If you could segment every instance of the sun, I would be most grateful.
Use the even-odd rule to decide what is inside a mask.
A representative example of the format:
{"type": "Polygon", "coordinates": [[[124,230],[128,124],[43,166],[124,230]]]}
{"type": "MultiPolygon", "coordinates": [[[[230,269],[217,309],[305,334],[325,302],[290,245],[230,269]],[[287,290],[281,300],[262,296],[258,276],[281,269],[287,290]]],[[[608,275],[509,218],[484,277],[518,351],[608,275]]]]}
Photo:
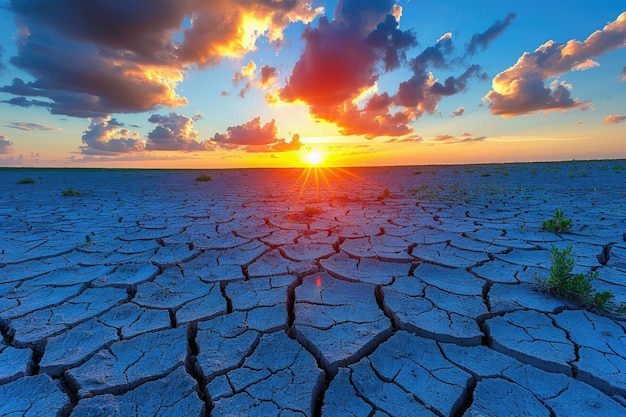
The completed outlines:
{"type": "Polygon", "coordinates": [[[306,159],[309,164],[313,166],[317,166],[321,164],[323,161],[323,156],[319,151],[315,150],[310,150],[312,151],[308,151],[306,155],[306,159]]]}

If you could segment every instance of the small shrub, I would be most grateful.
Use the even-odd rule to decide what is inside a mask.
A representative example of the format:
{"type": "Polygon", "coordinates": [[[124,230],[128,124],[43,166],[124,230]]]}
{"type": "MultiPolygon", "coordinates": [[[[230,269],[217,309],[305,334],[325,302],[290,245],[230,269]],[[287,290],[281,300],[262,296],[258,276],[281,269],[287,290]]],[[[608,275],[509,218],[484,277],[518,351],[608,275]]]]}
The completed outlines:
{"type": "Polygon", "coordinates": [[[206,175],[200,175],[194,180],[197,181],[202,181],[207,182],[205,181],[210,181],[213,179],[210,176],[206,175]]]}
{"type": "Polygon", "coordinates": [[[542,223],[542,228],[555,233],[563,232],[567,232],[572,226],[572,219],[564,219],[564,213],[556,208],[552,219],[544,220],[542,223]]]}
{"type": "Polygon", "coordinates": [[[18,180],[18,184],[33,184],[35,183],[35,179],[31,178],[24,178],[19,181],[18,180]]]}
{"type": "MultiPolygon", "coordinates": [[[[550,255],[551,263],[552,263],[548,279],[541,278],[535,273],[535,281],[539,291],[546,292],[558,297],[572,300],[581,304],[588,310],[607,310],[611,309],[614,296],[612,291],[596,292],[592,286],[592,282],[599,274],[596,270],[590,277],[586,277],[582,274],[573,274],[574,260],[571,254],[572,245],[560,251],[557,247],[552,246],[550,255]]],[[[622,311],[624,307],[620,306],[617,311],[622,311]]]]}
{"type": "Polygon", "coordinates": [[[491,174],[487,172],[484,172],[480,174],[480,177],[490,177],[491,174]]]}
{"type": "Polygon", "coordinates": [[[62,191],[62,196],[66,197],[71,196],[81,196],[82,194],[82,192],[80,190],[71,188],[65,189],[67,190],[62,191]]]}

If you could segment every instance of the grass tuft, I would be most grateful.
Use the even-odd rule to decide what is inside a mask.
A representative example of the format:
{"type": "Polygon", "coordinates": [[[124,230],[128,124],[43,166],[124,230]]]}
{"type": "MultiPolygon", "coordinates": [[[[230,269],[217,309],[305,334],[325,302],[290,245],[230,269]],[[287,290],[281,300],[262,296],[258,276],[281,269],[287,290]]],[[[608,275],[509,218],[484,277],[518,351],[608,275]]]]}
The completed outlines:
{"type": "Polygon", "coordinates": [[[18,184],[33,184],[35,183],[35,179],[31,178],[24,178],[19,181],[18,180],[18,184]]]}
{"type": "Polygon", "coordinates": [[[200,175],[194,180],[196,181],[207,182],[205,181],[210,181],[213,179],[210,176],[206,175],[200,175]]]}

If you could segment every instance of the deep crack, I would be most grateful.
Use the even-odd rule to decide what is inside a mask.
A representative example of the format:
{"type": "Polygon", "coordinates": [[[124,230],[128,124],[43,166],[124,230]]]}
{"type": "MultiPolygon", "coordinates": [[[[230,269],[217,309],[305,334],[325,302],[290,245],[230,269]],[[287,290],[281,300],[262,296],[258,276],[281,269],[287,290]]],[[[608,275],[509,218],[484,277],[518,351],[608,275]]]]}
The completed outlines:
{"type": "Polygon", "coordinates": [[[203,374],[197,361],[197,357],[199,350],[196,339],[198,331],[198,326],[196,321],[188,324],[187,337],[188,348],[185,363],[185,368],[188,374],[196,381],[198,388],[198,396],[204,404],[204,415],[208,417],[213,407],[210,397],[207,394],[206,385],[207,387],[207,381],[203,374]]]}

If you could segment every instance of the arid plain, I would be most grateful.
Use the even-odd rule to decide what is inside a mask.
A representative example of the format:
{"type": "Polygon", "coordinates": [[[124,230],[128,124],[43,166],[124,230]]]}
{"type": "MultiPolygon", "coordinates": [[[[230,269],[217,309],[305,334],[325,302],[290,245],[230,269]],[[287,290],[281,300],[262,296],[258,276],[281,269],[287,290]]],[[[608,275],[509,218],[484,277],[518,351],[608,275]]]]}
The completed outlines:
{"type": "Polygon", "coordinates": [[[179,415],[242,416],[617,416],[626,413],[626,315],[616,311],[594,312],[575,302],[537,291],[535,279],[549,276],[551,247],[571,249],[575,273],[599,275],[592,282],[595,292],[612,291],[614,307],[626,301],[626,160],[514,164],[332,169],[158,170],[0,169],[0,415],[124,416],[179,415]],[[542,227],[559,209],[572,223],[571,229],[559,234],[542,227]]]}

